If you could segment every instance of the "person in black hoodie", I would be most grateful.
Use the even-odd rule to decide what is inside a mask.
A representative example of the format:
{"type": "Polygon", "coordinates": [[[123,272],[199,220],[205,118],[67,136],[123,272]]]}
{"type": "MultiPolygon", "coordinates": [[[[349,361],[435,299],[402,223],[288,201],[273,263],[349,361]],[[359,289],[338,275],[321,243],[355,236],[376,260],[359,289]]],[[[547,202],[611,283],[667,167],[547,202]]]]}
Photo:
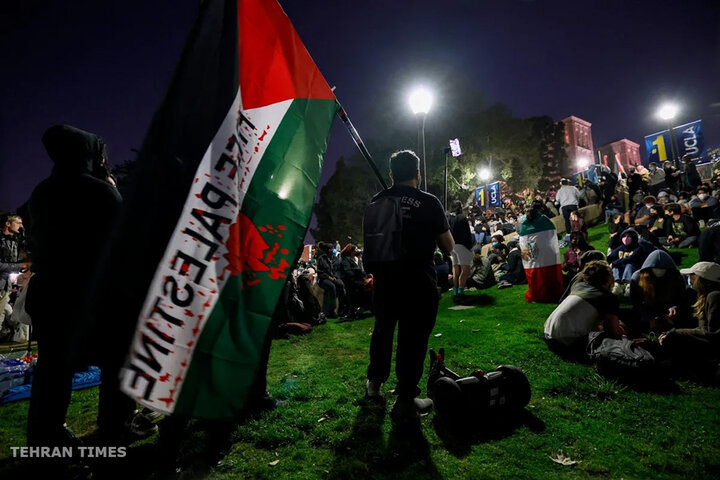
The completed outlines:
{"type": "MultiPolygon", "coordinates": [[[[83,333],[92,328],[94,321],[87,312],[93,275],[121,204],[120,194],[110,183],[94,177],[92,169],[98,155],[102,155],[101,140],[95,135],[67,125],[57,125],[47,130],[42,137],[43,144],[55,164],[51,174],[35,188],[29,201],[31,228],[30,237],[34,275],[27,294],[26,309],[32,318],[39,351],[38,362],[35,369],[28,416],[27,439],[29,446],[78,446],[78,441],[65,426],[65,419],[70,400],[73,370],[77,366],[76,341],[83,333]],[[67,288],[69,276],[73,278],[71,288],[67,288]]],[[[124,396],[128,414],[134,410],[135,402],[124,396]]],[[[114,379],[103,378],[103,384],[112,385],[114,379]]]]}
{"type": "MultiPolygon", "coordinates": [[[[627,284],[631,280],[633,273],[641,267],[648,256],[648,255],[657,248],[651,243],[639,237],[637,232],[633,229],[628,228],[621,235],[621,245],[609,254],[607,260],[611,264],[616,284],[612,293],[621,293],[620,284],[627,284]]],[[[629,295],[629,288],[624,294],[629,295]]]]}
{"type": "Polygon", "coordinates": [[[525,284],[527,281],[524,268],[522,261],[522,257],[518,241],[514,240],[507,243],[510,250],[507,259],[507,264],[502,268],[508,272],[499,277],[498,289],[508,288],[513,285],[525,284]]]}
{"type": "Polygon", "coordinates": [[[346,316],[349,309],[349,303],[347,298],[345,286],[338,273],[335,272],[334,258],[332,256],[333,245],[325,242],[319,242],[318,247],[317,266],[318,284],[324,291],[323,307],[326,317],[331,319],[346,316]],[[339,300],[340,308],[339,315],[336,310],[336,300],[339,300]]]}
{"type": "Polygon", "coordinates": [[[668,218],[665,227],[668,245],[673,248],[688,248],[697,246],[700,231],[698,223],[695,219],[682,213],[680,205],[676,204],[669,204],[664,207],[668,218]]]}
{"type": "Polygon", "coordinates": [[[463,210],[461,202],[456,200],[453,204],[453,208],[448,217],[448,221],[450,226],[450,230],[455,242],[455,248],[451,253],[453,264],[453,302],[459,304],[463,304],[466,300],[464,296],[464,292],[473,260],[473,255],[471,251],[474,242],[467,217],[463,214],[463,210]]]}

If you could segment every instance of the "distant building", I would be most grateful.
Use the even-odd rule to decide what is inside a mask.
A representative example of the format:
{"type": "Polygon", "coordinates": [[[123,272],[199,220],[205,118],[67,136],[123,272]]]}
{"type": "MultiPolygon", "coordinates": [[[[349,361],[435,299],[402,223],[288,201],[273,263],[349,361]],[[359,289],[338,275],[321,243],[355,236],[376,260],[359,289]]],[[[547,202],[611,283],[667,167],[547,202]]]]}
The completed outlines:
{"type": "Polygon", "coordinates": [[[570,116],[562,120],[565,128],[564,136],[567,159],[567,164],[560,166],[560,170],[563,176],[567,176],[584,169],[588,165],[593,163],[593,144],[591,128],[591,123],[574,116],[570,116]]]}
{"type": "Polygon", "coordinates": [[[640,149],[640,145],[625,138],[602,146],[598,148],[599,156],[599,161],[615,172],[627,171],[629,167],[634,166],[641,165],[640,149]]]}

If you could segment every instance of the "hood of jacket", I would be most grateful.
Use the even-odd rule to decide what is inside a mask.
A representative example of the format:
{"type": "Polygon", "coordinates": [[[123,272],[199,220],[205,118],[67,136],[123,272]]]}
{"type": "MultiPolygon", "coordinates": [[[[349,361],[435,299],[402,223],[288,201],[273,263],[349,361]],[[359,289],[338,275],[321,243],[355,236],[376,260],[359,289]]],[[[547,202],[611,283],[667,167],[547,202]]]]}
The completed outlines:
{"type": "Polygon", "coordinates": [[[632,240],[632,244],[629,246],[626,247],[632,249],[638,246],[639,236],[637,232],[637,231],[631,228],[627,228],[622,232],[620,237],[621,239],[625,236],[629,234],[631,236],[632,240]]]}
{"type": "Polygon", "coordinates": [[[655,250],[649,254],[639,271],[641,271],[652,268],[659,268],[672,271],[678,269],[671,257],[668,253],[662,250],[655,250]]]}
{"type": "Polygon", "coordinates": [[[94,160],[101,154],[101,141],[97,135],[66,125],[56,125],[51,127],[43,134],[42,141],[50,157],[55,164],[53,174],[91,174],[94,160]]]}

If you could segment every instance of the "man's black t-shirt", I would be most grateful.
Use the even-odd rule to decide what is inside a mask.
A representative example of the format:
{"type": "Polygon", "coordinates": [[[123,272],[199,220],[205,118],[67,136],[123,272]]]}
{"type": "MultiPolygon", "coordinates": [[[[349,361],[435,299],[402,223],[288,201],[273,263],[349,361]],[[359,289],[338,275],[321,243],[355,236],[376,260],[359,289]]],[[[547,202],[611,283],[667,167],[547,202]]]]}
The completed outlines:
{"type": "Polygon", "coordinates": [[[437,236],[449,230],[449,225],[442,206],[435,196],[406,185],[395,185],[390,188],[379,193],[373,197],[372,201],[385,196],[399,197],[403,215],[402,243],[406,256],[405,267],[432,266],[437,236]]]}

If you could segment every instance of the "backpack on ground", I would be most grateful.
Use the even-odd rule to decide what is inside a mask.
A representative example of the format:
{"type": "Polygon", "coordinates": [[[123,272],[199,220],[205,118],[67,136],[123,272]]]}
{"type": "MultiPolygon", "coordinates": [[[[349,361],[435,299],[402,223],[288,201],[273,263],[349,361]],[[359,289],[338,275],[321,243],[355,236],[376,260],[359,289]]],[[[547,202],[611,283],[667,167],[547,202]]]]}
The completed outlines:
{"type": "Polygon", "coordinates": [[[370,204],[365,208],[363,220],[363,236],[364,240],[363,253],[363,261],[366,271],[371,272],[380,264],[400,261],[404,255],[402,243],[402,231],[403,223],[402,210],[399,197],[389,196],[382,196],[370,204]]]}
{"type": "Polygon", "coordinates": [[[626,337],[619,339],[609,338],[605,332],[590,332],[588,338],[587,354],[593,363],[597,372],[604,376],[632,382],[647,382],[658,378],[662,372],[654,355],[642,344],[647,342],[636,342],[626,337]]]}

